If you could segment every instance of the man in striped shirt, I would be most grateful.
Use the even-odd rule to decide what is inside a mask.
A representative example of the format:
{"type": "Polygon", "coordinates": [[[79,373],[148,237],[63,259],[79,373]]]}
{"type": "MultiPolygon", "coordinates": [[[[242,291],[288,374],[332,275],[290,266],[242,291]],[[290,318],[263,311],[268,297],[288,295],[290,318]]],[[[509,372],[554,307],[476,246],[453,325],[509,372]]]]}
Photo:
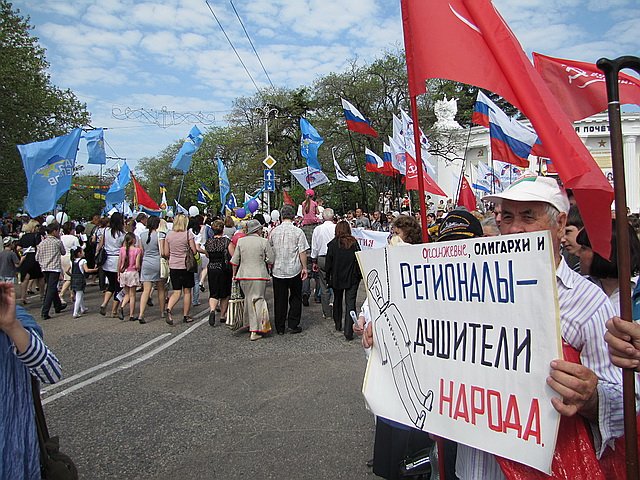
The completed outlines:
{"type": "MultiPolygon", "coordinates": [[[[607,447],[612,446],[615,439],[623,434],[622,378],[621,371],[611,364],[604,339],[605,324],[614,314],[613,307],[602,290],[570,269],[560,254],[560,243],[563,236],[569,205],[567,197],[554,180],[547,177],[522,177],[500,194],[484,197],[485,201],[493,202],[501,205],[501,217],[500,230],[503,235],[547,230],[551,231],[556,269],[561,331],[564,342],[580,353],[580,364],[558,359],[553,361],[547,383],[560,397],[552,399],[553,406],[560,414],[568,416],[580,415],[590,424],[596,455],[599,459],[607,447]]],[[[455,474],[461,479],[501,479],[505,478],[493,454],[459,444],[455,474]]]]}
{"type": "Polygon", "coordinates": [[[61,368],[58,360],[42,340],[42,331],[33,318],[22,306],[16,306],[14,284],[0,283],[0,397],[2,404],[0,411],[0,478],[40,478],[40,453],[36,431],[31,382],[33,375],[45,383],[56,383],[61,377],[61,368]]]}

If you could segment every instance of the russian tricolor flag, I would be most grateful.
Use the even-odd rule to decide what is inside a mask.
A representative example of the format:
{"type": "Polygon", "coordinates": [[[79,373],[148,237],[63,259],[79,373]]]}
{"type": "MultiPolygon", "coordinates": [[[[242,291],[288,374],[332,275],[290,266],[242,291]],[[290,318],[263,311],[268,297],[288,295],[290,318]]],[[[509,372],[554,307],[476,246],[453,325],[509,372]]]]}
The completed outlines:
{"type": "Polygon", "coordinates": [[[477,100],[474,105],[472,121],[477,124],[489,128],[491,141],[492,159],[512,164],[525,168],[529,167],[528,155],[542,155],[544,151],[535,131],[516,120],[509,117],[493,102],[479,90],[477,100]]]}
{"type": "Polygon", "coordinates": [[[383,173],[382,171],[384,167],[384,163],[382,159],[376,154],[369,149],[365,147],[365,167],[367,172],[378,173],[383,173]]]}
{"type": "Polygon", "coordinates": [[[367,135],[378,137],[378,133],[372,128],[369,121],[362,115],[358,109],[349,102],[344,99],[341,99],[348,130],[367,135]]]}

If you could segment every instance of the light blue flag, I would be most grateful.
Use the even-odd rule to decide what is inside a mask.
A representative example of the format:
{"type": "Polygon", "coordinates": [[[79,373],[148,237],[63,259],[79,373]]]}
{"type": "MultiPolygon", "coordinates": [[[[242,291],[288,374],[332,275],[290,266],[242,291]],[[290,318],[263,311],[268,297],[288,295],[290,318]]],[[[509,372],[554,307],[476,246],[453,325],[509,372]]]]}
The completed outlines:
{"type": "Polygon", "coordinates": [[[220,197],[221,205],[225,205],[227,196],[230,191],[230,185],[228,177],[226,168],[224,164],[219,157],[217,160],[218,172],[220,197]]]}
{"type": "Polygon", "coordinates": [[[107,205],[115,205],[124,202],[125,198],[125,189],[131,180],[131,174],[127,163],[125,161],[117,176],[108,191],[105,197],[105,201],[107,205]]]}
{"type": "Polygon", "coordinates": [[[203,134],[197,126],[194,126],[191,130],[188,136],[193,142],[195,144],[196,148],[197,150],[203,142],[204,138],[203,134]]]}
{"type": "Polygon", "coordinates": [[[54,209],[58,199],[70,189],[78,146],[82,131],[78,127],[68,134],[48,140],[17,146],[21,156],[27,181],[28,193],[25,203],[25,207],[29,214],[34,217],[54,209]]]}
{"type": "Polygon", "coordinates": [[[300,148],[301,154],[307,161],[307,166],[315,170],[322,170],[321,166],[318,160],[317,155],[318,149],[324,140],[317,131],[306,119],[301,117],[300,119],[301,139],[301,146],[300,148]]]}
{"type": "Polygon", "coordinates": [[[174,169],[180,170],[184,173],[187,173],[190,167],[192,160],[192,156],[198,149],[204,139],[203,134],[196,125],[190,131],[184,143],[178,152],[171,166],[174,169]]]}
{"type": "Polygon", "coordinates": [[[104,142],[103,129],[99,128],[87,132],[83,135],[87,143],[88,161],[89,164],[97,164],[102,165],[106,164],[106,155],[104,142]]]}

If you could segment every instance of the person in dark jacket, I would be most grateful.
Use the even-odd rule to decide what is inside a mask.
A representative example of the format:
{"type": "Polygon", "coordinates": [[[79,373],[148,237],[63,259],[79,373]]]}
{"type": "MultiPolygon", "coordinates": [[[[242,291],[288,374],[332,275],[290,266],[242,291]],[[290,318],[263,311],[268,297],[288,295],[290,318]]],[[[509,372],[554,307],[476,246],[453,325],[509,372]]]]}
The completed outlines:
{"type": "Polygon", "coordinates": [[[353,340],[353,324],[349,313],[356,310],[356,300],[358,288],[362,275],[355,254],[360,248],[357,241],[352,235],[349,223],[345,221],[339,221],[335,229],[335,238],[328,243],[325,266],[327,277],[327,284],[334,290],[333,320],[337,331],[343,330],[346,340],[353,340]],[[344,318],[344,330],[342,325],[343,305],[343,296],[345,305],[344,318]]]}

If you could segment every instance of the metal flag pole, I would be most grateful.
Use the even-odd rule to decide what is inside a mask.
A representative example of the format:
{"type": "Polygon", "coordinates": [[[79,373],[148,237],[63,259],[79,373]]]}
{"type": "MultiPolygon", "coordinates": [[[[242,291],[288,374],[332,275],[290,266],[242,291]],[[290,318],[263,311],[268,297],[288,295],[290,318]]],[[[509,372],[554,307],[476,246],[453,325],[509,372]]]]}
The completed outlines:
{"type": "Polygon", "coordinates": [[[352,149],[353,159],[356,166],[357,172],[360,180],[361,190],[362,190],[363,208],[366,212],[369,212],[367,199],[364,181],[364,176],[361,174],[356,155],[355,150],[354,144],[352,138],[351,132],[352,131],[348,130],[348,134],[350,143],[352,149]]]}
{"type": "Polygon", "coordinates": [[[416,155],[417,172],[418,178],[419,205],[421,218],[422,232],[422,237],[424,243],[428,242],[428,231],[426,211],[423,172],[423,167],[421,151],[420,136],[415,134],[419,126],[417,100],[415,94],[410,97],[411,110],[414,128],[414,140],[416,155]]]}
{"type": "MultiPolygon", "coordinates": [[[[630,68],[640,73],[640,58],[631,56],[623,56],[613,60],[602,58],[597,62],[597,67],[605,73],[608,102],[608,110],[614,184],[617,246],[618,272],[620,299],[620,315],[622,319],[632,322],[631,288],[629,280],[631,276],[630,267],[630,252],[627,219],[626,185],[625,178],[618,77],[620,70],[630,68]]],[[[637,438],[637,430],[635,400],[635,370],[624,368],[623,373],[623,394],[626,470],[628,480],[639,478],[637,438]]]]}

